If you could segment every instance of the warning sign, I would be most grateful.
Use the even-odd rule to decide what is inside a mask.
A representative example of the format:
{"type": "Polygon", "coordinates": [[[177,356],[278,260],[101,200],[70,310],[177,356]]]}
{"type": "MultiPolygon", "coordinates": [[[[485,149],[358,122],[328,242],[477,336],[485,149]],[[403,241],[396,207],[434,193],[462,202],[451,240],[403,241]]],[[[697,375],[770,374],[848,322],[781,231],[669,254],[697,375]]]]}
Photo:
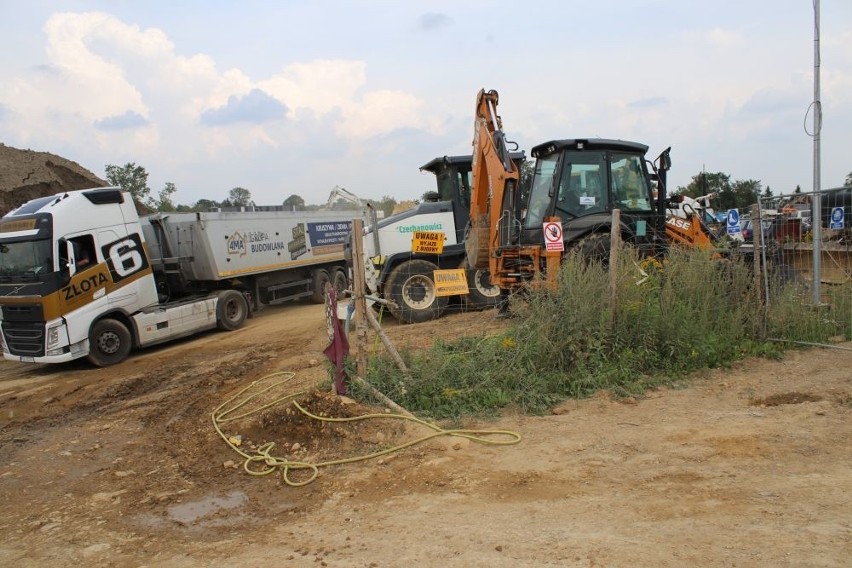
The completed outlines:
{"type": "Polygon", "coordinates": [[[436,287],[436,296],[447,296],[468,294],[468,286],[464,269],[449,269],[445,270],[437,270],[433,272],[434,280],[436,287]]]}
{"type": "Polygon", "coordinates": [[[561,222],[545,222],[543,225],[544,238],[546,246],[546,250],[551,251],[564,251],[564,247],[562,227],[561,222]]]}
{"type": "Polygon", "coordinates": [[[444,232],[424,231],[417,231],[413,233],[412,244],[412,252],[435,254],[441,254],[443,251],[445,236],[444,232]]]}

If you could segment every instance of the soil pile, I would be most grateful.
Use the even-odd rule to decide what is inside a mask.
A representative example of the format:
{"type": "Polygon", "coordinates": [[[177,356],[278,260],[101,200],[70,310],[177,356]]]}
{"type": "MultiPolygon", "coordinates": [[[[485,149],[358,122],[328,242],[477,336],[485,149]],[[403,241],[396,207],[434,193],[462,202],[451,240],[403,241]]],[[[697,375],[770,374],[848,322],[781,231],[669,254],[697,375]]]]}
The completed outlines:
{"type": "Polygon", "coordinates": [[[11,210],[32,199],[52,195],[66,191],[107,186],[107,182],[101,179],[75,162],[51,153],[17,149],[0,143],[0,215],[4,215],[11,210]]]}

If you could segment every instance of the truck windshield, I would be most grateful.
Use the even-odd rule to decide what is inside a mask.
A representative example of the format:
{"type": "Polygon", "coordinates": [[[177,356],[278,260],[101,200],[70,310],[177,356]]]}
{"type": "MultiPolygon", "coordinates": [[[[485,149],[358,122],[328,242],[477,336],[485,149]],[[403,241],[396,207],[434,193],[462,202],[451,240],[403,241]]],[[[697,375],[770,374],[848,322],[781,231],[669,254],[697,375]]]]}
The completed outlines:
{"type": "Polygon", "coordinates": [[[30,278],[53,272],[53,257],[50,239],[42,239],[40,240],[0,243],[0,279],[8,279],[12,277],[23,277],[30,278]]]}

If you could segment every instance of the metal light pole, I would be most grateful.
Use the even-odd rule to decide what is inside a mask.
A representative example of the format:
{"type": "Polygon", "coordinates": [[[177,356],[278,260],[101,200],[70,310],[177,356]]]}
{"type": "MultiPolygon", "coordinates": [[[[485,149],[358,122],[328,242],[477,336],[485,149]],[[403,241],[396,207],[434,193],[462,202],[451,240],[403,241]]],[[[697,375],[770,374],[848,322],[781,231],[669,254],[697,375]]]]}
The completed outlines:
{"type": "Polygon", "coordinates": [[[813,187],[812,210],[812,245],[813,279],[812,288],[813,294],[812,299],[815,306],[819,306],[821,299],[821,210],[821,178],[820,141],[822,121],[822,115],[820,97],[820,49],[819,45],[820,23],[820,9],[819,0],[813,0],[814,4],[814,100],[812,104],[814,112],[813,125],[813,187]]]}

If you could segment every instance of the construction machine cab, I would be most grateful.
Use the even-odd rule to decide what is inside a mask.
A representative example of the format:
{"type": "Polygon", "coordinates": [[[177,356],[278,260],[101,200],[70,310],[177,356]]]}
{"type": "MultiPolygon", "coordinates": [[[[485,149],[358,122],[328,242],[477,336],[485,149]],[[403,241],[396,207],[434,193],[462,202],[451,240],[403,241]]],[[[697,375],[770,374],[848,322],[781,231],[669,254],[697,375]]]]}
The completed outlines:
{"type": "Polygon", "coordinates": [[[542,222],[547,217],[557,217],[562,220],[564,241],[568,244],[595,232],[609,232],[613,209],[621,209],[622,236],[638,246],[654,246],[663,227],[659,217],[656,195],[647,167],[645,157],[648,147],[644,144],[619,140],[597,139],[569,139],[550,141],[532,148],[532,155],[536,160],[528,201],[520,219],[521,227],[519,245],[543,243],[542,222]]]}
{"type": "MultiPolygon", "coordinates": [[[[472,182],[472,155],[446,156],[435,158],[419,168],[422,171],[430,172],[435,175],[437,184],[437,192],[428,192],[428,200],[451,202],[453,211],[458,242],[463,242],[470,217],[471,188],[472,182]]],[[[511,159],[519,169],[526,158],[525,152],[510,152],[511,159]]]]}

